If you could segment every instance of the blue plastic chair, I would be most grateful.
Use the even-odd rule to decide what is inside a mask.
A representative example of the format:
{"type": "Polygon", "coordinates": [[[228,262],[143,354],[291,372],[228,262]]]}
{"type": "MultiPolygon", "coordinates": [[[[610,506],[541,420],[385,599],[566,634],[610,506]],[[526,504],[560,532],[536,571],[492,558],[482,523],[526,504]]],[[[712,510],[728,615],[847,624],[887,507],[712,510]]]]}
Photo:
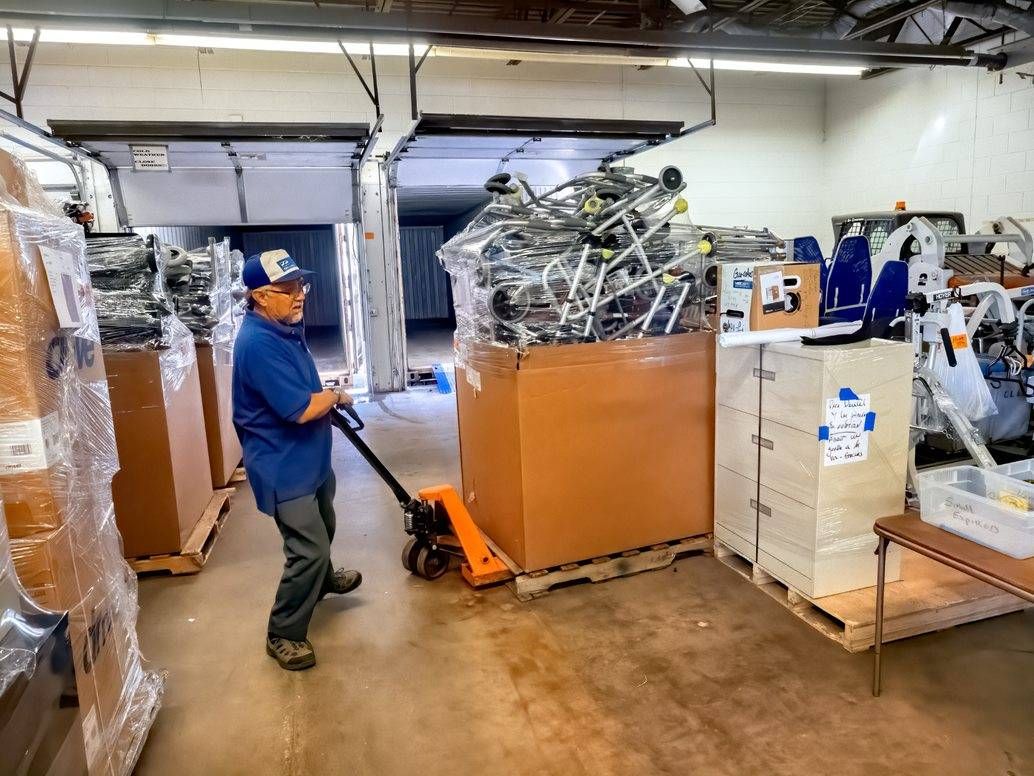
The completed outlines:
{"type": "MultiPolygon", "coordinates": [[[[803,236],[793,239],[793,261],[803,263],[817,263],[820,268],[820,297],[824,297],[824,292],[829,272],[829,266],[823,255],[817,239],[813,236],[803,236]]],[[[820,316],[824,311],[824,298],[820,298],[820,316]]]]}
{"type": "Polygon", "coordinates": [[[872,271],[869,244],[866,237],[860,235],[843,238],[838,246],[830,267],[828,277],[823,287],[824,314],[835,320],[850,321],[859,320],[863,313],[872,288],[872,271]]]}
{"type": "Polygon", "coordinates": [[[884,336],[891,321],[905,314],[908,286],[908,262],[893,260],[886,262],[880,271],[866,305],[863,320],[871,324],[873,336],[884,336]]]}

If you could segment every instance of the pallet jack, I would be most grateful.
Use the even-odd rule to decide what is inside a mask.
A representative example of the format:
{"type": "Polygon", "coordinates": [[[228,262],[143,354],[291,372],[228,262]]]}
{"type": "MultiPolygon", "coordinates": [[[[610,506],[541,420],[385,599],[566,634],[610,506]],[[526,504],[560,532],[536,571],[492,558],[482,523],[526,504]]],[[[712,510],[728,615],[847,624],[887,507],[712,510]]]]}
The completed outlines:
{"type": "Polygon", "coordinates": [[[330,412],[331,422],[350,442],[391,490],[403,511],[404,530],[411,537],[403,548],[402,563],[405,569],[414,575],[430,580],[438,579],[448,570],[452,556],[460,558],[462,575],[471,586],[478,587],[501,582],[513,577],[513,573],[488,546],[454,488],[445,484],[421,489],[414,499],[358,435],[366,426],[352,406],[343,405],[339,408],[350,417],[335,409],[330,412]]]}

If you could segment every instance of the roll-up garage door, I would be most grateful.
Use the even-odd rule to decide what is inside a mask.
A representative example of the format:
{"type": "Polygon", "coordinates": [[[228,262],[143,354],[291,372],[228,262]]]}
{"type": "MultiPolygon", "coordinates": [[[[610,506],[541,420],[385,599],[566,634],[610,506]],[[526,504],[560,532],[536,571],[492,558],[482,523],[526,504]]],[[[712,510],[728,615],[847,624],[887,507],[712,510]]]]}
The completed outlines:
{"type": "Polygon", "coordinates": [[[339,223],[353,221],[353,172],[367,155],[372,140],[368,124],[151,122],[51,121],[52,133],[91,154],[108,169],[119,214],[125,225],[288,224],[339,223]]]}
{"type": "Polygon", "coordinates": [[[501,171],[521,171],[534,185],[553,186],[578,174],[594,170],[603,162],[619,165],[622,158],[675,138],[683,127],[679,122],[435,114],[422,114],[392,153],[391,159],[398,162],[396,182],[399,188],[427,186],[479,186],[489,177],[501,171]]]}

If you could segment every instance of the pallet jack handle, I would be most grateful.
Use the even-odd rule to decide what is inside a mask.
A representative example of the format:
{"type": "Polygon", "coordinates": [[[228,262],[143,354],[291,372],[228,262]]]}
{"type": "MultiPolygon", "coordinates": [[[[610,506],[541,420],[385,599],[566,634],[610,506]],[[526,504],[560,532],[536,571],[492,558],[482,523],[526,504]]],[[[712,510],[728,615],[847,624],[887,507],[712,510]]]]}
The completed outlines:
{"type": "Polygon", "coordinates": [[[339,429],[381,478],[393,493],[401,506],[406,507],[413,502],[413,498],[405,488],[394,476],[359,436],[358,432],[365,428],[365,424],[352,406],[348,405],[340,405],[340,409],[344,411],[356,424],[352,425],[342,412],[337,409],[331,409],[330,416],[332,424],[339,429]]]}

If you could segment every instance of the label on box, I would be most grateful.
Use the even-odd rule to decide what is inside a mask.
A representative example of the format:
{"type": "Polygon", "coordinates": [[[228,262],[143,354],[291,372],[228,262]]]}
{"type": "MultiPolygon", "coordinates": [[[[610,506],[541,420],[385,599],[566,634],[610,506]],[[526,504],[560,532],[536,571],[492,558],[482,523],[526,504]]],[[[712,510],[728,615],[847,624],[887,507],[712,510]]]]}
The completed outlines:
{"type": "Polygon", "coordinates": [[[753,276],[754,264],[741,264],[739,265],[730,265],[732,269],[732,288],[744,290],[753,290],[753,276]]]}
{"type": "Polygon", "coordinates": [[[53,304],[57,313],[60,329],[77,329],[83,325],[83,305],[76,280],[75,254],[70,251],[40,244],[39,248],[50,288],[53,304]]]}
{"type": "Polygon", "coordinates": [[[57,413],[52,413],[41,419],[4,423],[0,424],[0,474],[13,474],[46,469],[58,460],[62,451],[62,434],[57,413]]]}
{"type": "Polygon", "coordinates": [[[480,372],[468,366],[465,370],[466,378],[467,381],[475,390],[480,392],[482,389],[482,385],[480,372]]]}
{"type": "Polygon", "coordinates": [[[87,763],[93,765],[101,751],[101,737],[100,728],[97,721],[97,707],[93,706],[83,717],[82,724],[85,754],[87,763]]]}
{"type": "Polygon", "coordinates": [[[170,171],[168,153],[168,147],[164,145],[140,145],[134,144],[130,146],[134,171],[170,171]]]}
{"type": "Polygon", "coordinates": [[[875,416],[870,410],[870,394],[857,395],[848,389],[842,389],[838,398],[827,399],[826,424],[819,429],[819,439],[825,441],[823,462],[826,467],[863,461],[867,459],[869,433],[873,428],[875,416]]]}
{"type": "Polygon", "coordinates": [[[785,311],[785,287],[782,269],[770,272],[759,274],[759,282],[763,314],[785,311]]]}

